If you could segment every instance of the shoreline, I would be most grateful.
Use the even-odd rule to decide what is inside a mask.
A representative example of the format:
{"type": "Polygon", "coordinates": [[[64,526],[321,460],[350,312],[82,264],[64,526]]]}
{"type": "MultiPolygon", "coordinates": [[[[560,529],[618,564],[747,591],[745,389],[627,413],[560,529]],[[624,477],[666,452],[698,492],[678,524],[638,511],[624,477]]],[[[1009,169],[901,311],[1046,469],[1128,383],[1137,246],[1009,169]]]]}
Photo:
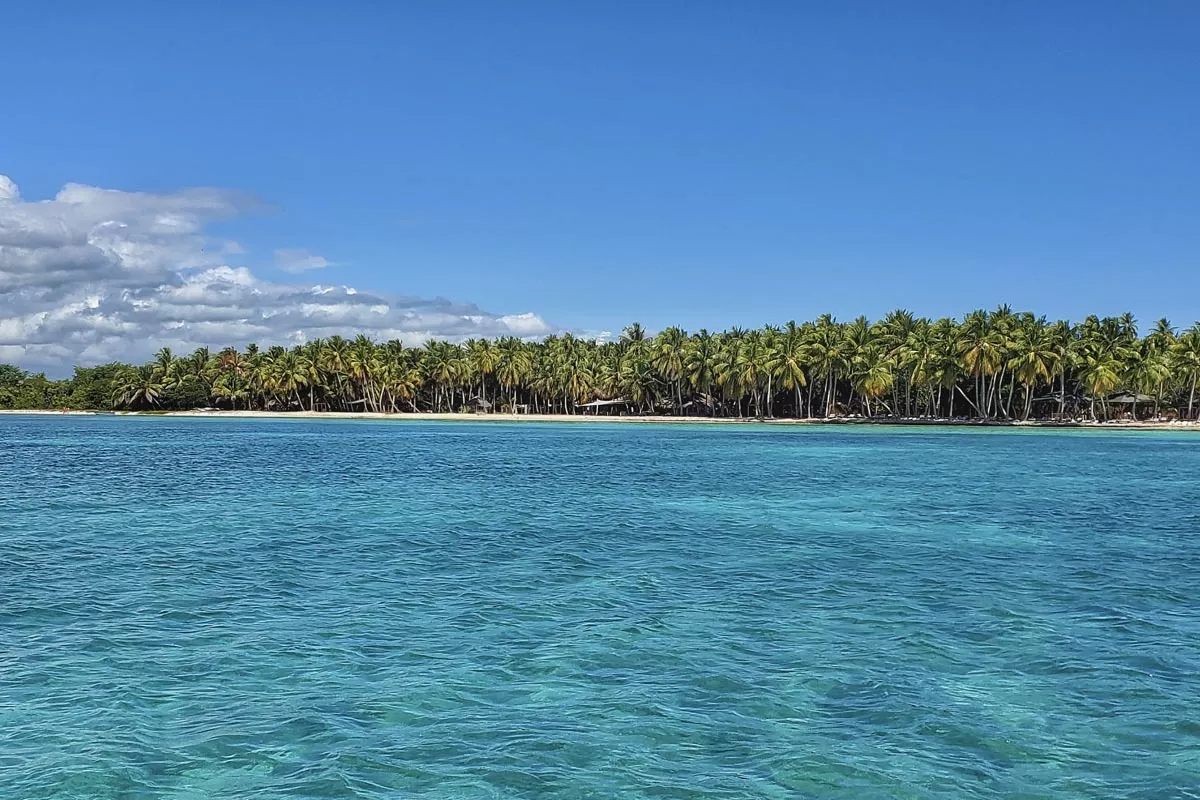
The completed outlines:
{"type": "Polygon", "coordinates": [[[803,426],[888,426],[939,427],[1085,429],[1100,430],[1200,430],[1199,421],[1124,421],[1094,422],[1086,420],[1065,422],[1041,420],[1022,421],[906,418],[896,419],[838,418],[773,419],[654,416],[609,416],[593,415],[418,412],[401,412],[397,413],[225,410],[162,411],[16,410],[3,409],[1,415],[109,416],[180,417],[200,418],[341,420],[564,423],[602,423],[803,426]]]}

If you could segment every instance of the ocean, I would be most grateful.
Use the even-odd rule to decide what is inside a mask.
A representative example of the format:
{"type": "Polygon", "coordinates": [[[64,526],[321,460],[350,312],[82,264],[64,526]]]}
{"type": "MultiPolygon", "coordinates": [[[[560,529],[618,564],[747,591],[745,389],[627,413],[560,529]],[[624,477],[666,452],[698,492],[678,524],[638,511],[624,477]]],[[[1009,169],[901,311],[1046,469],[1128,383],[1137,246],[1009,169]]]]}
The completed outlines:
{"type": "Polygon", "coordinates": [[[279,798],[1200,798],[1200,435],[1186,432],[432,422],[0,416],[0,797],[22,798],[273,800],[279,798]]]}

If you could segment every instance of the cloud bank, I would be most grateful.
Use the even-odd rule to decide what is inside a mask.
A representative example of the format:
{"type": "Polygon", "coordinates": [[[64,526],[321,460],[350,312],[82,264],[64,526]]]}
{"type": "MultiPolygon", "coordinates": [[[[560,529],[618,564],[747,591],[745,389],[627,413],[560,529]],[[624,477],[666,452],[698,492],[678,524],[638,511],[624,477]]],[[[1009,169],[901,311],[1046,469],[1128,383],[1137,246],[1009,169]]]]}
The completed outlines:
{"type": "MultiPolygon", "coordinates": [[[[334,334],[350,336],[363,333],[378,340],[399,339],[412,345],[433,337],[503,336],[538,337],[553,330],[536,314],[499,315],[452,301],[369,292],[330,283],[300,285],[260,279],[244,266],[229,263],[245,251],[235,242],[213,240],[204,234],[207,225],[252,210],[257,201],[241,193],[217,189],[189,189],[170,194],[147,194],[68,184],[50,201],[24,201],[15,182],[0,174],[0,361],[62,374],[73,364],[87,365],[116,360],[142,361],[163,345],[182,352],[204,345],[215,348],[250,343],[290,345],[334,334]]],[[[301,273],[335,266],[325,258],[298,248],[280,248],[274,252],[275,264],[284,271],[301,273]]]]}

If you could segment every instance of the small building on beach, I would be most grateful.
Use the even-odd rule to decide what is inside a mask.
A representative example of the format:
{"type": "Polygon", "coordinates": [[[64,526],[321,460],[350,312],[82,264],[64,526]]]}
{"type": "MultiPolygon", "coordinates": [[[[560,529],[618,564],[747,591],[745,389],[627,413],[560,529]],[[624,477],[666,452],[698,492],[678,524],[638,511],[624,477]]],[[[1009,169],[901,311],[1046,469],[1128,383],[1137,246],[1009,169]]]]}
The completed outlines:
{"type": "Polygon", "coordinates": [[[585,414],[589,410],[596,414],[605,409],[609,410],[618,409],[623,410],[630,405],[629,401],[623,398],[616,398],[612,399],[599,399],[586,403],[577,406],[578,409],[583,409],[585,414]]]}

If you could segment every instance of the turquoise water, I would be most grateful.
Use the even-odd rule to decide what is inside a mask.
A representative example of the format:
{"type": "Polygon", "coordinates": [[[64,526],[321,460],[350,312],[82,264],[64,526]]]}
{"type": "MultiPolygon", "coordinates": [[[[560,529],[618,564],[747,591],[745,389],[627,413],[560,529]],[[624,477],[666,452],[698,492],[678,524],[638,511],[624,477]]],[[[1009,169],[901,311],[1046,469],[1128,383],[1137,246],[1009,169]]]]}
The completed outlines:
{"type": "Polygon", "coordinates": [[[1200,798],[1200,435],[1168,433],[217,420],[165,418],[0,417],[0,796],[16,798],[1020,798],[1200,798]]]}

